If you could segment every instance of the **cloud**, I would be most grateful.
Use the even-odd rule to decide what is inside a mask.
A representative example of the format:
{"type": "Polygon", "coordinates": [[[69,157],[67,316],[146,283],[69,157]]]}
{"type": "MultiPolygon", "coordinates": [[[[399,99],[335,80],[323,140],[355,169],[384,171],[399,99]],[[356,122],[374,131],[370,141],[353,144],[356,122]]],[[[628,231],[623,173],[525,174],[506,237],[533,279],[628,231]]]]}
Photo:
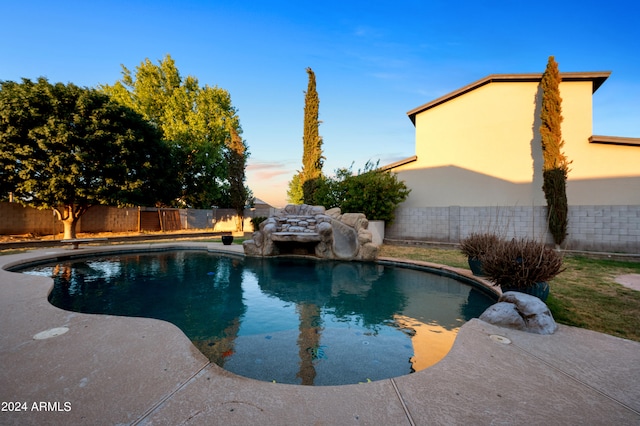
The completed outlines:
{"type": "Polygon", "coordinates": [[[377,72],[369,74],[373,77],[377,79],[386,80],[400,80],[405,76],[395,73],[377,72]]]}
{"type": "Polygon", "coordinates": [[[290,167],[286,163],[282,162],[258,162],[248,164],[246,168],[247,174],[251,174],[254,179],[263,180],[267,180],[284,175],[292,175],[293,173],[290,167]]]}

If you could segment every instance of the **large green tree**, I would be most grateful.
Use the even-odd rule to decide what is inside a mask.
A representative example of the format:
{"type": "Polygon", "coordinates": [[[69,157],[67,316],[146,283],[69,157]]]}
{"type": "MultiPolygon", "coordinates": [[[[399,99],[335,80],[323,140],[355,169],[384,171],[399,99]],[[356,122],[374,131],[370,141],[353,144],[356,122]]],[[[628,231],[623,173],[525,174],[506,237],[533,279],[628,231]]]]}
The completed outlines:
{"type": "MultiPolygon", "coordinates": [[[[232,104],[230,94],[225,90],[216,86],[200,86],[197,78],[190,76],[183,78],[180,74],[173,59],[168,55],[156,65],[146,58],[136,69],[134,74],[123,65],[123,77],[113,85],[104,85],[100,88],[119,102],[137,111],[161,130],[164,138],[172,144],[177,156],[181,156],[181,169],[179,178],[182,183],[182,192],[176,203],[180,207],[209,208],[214,205],[222,207],[236,207],[230,198],[231,186],[230,170],[227,152],[233,130],[240,136],[242,132],[236,110],[232,104]]],[[[248,152],[245,145],[244,153],[245,159],[248,152]]]]}
{"type": "Polygon", "coordinates": [[[108,96],[93,89],[81,88],[72,84],[51,84],[43,77],[34,82],[24,78],[21,83],[0,81],[0,183],[3,194],[10,193],[20,203],[40,209],[52,209],[64,225],[64,239],[75,238],[76,221],[94,204],[124,205],[153,205],[174,196],[178,188],[173,178],[171,152],[161,139],[158,131],[137,113],[111,100],[108,96]]]}
{"type": "Polygon", "coordinates": [[[303,157],[302,161],[303,165],[299,178],[303,193],[303,201],[307,204],[316,204],[315,193],[323,176],[322,171],[324,160],[322,153],[322,138],[319,134],[319,97],[316,88],[316,80],[314,72],[311,68],[307,68],[308,78],[308,87],[305,93],[304,119],[303,138],[303,157]]]}
{"type": "Polygon", "coordinates": [[[561,80],[559,69],[554,57],[550,56],[541,81],[542,94],[541,111],[541,123],[540,130],[543,158],[543,189],[547,202],[548,226],[556,245],[561,245],[567,235],[568,217],[568,205],[566,193],[566,182],[570,164],[562,150],[564,143],[562,137],[561,124],[563,120],[559,87],[561,80]]]}
{"type": "Polygon", "coordinates": [[[228,167],[229,195],[230,206],[236,210],[236,231],[242,230],[244,218],[244,210],[247,203],[252,199],[252,195],[245,185],[245,174],[246,162],[248,154],[245,144],[237,130],[236,126],[230,125],[230,136],[227,140],[227,149],[225,154],[228,167]]]}

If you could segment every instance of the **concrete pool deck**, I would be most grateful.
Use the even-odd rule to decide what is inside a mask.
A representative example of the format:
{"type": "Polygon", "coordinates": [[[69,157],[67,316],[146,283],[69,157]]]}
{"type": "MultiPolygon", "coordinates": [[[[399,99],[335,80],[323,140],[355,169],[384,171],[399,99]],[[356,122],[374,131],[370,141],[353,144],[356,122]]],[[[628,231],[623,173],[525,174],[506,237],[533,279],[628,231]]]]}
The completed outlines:
{"type": "Polygon", "coordinates": [[[540,336],[497,327],[475,319],[463,325],[449,354],[435,366],[410,375],[363,384],[331,387],[309,387],[262,382],[234,375],[209,362],[176,326],[159,320],[83,314],[64,311],[48,304],[47,297],[53,283],[49,278],[13,273],[3,269],[29,259],[85,255],[96,252],[177,247],[205,247],[211,251],[242,252],[242,246],[213,243],[178,243],[96,247],[87,245],[78,250],[52,248],[0,257],[0,425],[81,425],[139,424],[318,425],[536,424],[553,425],[582,424],[623,425],[640,424],[640,343],[563,325],[553,336],[540,336]],[[58,336],[35,340],[37,333],[58,328],[58,336]]]}

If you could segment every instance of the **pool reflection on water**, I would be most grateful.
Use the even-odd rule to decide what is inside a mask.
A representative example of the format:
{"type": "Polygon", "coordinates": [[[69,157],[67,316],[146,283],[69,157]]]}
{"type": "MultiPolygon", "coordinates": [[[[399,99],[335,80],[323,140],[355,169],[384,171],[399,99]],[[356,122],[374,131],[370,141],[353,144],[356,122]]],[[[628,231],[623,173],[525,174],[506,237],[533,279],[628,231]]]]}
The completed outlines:
{"type": "Polygon", "coordinates": [[[479,316],[494,300],[491,296],[454,279],[422,271],[373,263],[321,261],[305,258],[236,258],[196,251],[174,251],[151,253],[114,255],[82,259],[73,259],[31,267],[21,272],[54,277],[55,284],[49,298],[52,305],[75,312],[157,318],[177,325],[209,359],[229,371],[260,380],[309,385],[335,385],[359,383],[404,375],[429,367],[443,358],[450,349],[460,326],[468,320],[479,316]]]}

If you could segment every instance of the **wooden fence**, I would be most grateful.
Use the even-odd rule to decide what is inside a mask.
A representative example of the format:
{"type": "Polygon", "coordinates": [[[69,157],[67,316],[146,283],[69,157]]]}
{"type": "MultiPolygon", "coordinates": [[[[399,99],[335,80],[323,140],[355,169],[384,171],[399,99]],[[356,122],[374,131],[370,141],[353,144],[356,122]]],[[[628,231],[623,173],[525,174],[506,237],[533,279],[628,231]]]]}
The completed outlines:
{"type": "MultiPolygon", "coordinates": [[[[236,212],[232,209],[187,209],[165,208],[120,208],[100,205],[92,207],[80,218],[76,229],[77,233],[123,232],[152,232],[208,229],[212,231],[231,232],[236,231],[236,212]]],[[[39,210],[21,205],[17,203],[0,202],[0,235],[22,235],[26,234],[41,235],[55,235],[63,232],[63,225],[56,217],[51,210],[39,210]]],[[[250,218],[257,216],[269,216],[269,209],[247,209],[245,213],[244,230],[251,231],[250,218]]]]}

